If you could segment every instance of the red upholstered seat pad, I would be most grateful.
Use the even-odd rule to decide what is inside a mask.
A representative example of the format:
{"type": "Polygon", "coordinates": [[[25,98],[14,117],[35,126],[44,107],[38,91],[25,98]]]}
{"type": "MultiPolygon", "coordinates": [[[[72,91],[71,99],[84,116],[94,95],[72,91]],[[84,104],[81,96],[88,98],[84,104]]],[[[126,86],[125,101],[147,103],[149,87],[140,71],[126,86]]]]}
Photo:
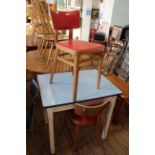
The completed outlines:
{"type": "Polygon", "coordinates": [[[82,52],[93,49],[98,48],[102,48],[103,46],[103,45],[95,43],[85,41],[79,40],[69,40],[65,41],[57,42],[56,45],[60,45],[65,47],[66,48],[72,49],[74,52],[82,52]]]}

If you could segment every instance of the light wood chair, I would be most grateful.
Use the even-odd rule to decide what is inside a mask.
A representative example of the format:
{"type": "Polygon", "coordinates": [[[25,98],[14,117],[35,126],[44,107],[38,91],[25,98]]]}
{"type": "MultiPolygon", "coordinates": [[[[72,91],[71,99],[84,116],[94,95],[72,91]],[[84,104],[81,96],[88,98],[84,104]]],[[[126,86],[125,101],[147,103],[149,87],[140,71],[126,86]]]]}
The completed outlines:
{"type": "Polygon", "coordinates": [[[96,142],[98,146],[100,143],[100,137],[101,123],[102,121],[101,117],[102,111],[109,103],[109,101],[105,99],[99,99],[101,100],[88,101],[81,104],[79,103],[77,103],[74,105],[74,109],[72,109],[66,112],[65,114],[65,118],[63,128],[65,127],[67,118],[68,117],[70,121],[71,121],[74,126],[73,130],[74,145],[74,149],[76,149],[76,145],[78,141],[79,132],[82,127],[91,126],[93,126],[96,130],[96,142]]]}
{"type": "Polygon", "coordinates": [[[80,15],[79,11],[72,11],[56,12],[52,12],[51,10],[52,21],[53,19],[53,25],[56,30],[56,35],[58,34],[58,30],[69,30],[69,40],[65,41],[61,41],[56,43],[56,47],[55,56],[52,69],[50,83],[54,82],[53,81],[57,61],[63,62],[63,63],[67,64],[73,68],[74,79],[73,84],[73,101],[76,101],[77,97],[78,83],[78,75],[81,64],[89,61],[96,56],[98,60],[98,70],[97,81],[96,85],[99,90],[100,84],[101,73],[104,50],[105,46],[100,44],[85,41],[79,40],[73,40],[72,36],[73,32],[73,29],[81,27],[80,26],[80,15]],[[72,59],[70,59],[65,55],[69,55],[72,59]]]}
{"type": "Polygon", "coordinates": [[[46,67],[47,69],[50,61],[51,53],[53,50],[55,46],[55,42],[58,41],[66,40],[69,38],[65,36],[67,35],[65,35],[61,33],[58,34],[57,39],[56,37],[56,33],[54,29],[53,28],[52,21],[49,17],[49,16],[46,11],[44,5],[43,7],[43,3],[39,0],[37,0],[40,8],[40,18],[42,22],[42,27],[43,33],[39,35],[41,39],[41,41],[39,45],[38,51],[43,58],[45,54],[49,46],[50,46],[49,54],[45,68],[46,67]]]}

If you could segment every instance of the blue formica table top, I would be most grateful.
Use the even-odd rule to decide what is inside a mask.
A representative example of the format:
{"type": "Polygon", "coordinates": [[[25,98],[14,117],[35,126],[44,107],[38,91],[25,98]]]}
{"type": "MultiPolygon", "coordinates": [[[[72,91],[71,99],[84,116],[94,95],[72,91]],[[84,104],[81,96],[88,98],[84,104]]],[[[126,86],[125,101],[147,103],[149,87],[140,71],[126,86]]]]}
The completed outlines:
{"type": "MultiPolygon", "coordinates": [[[[53,82],[54,83],[50,84],[50,74],[45,74],[37,75],[37,78],[39,86],[42,102],[43,107],[48,107],[59,106],[61,105],[75,103],[72,98],[73,92],[73,76],[72,72],[67,72],[63,73],[55,73],[53,82]]],[[[96,89],[97,74],[97,70],[84,70],[79,72],[78,92],[77,93],[77,102],[81,102],[83,101],[96,99],[103,98],[111,96],[113,96],[121,94],[122,92],[107,79],[103,75],[101,78],[100,89],[96,89]]]]}

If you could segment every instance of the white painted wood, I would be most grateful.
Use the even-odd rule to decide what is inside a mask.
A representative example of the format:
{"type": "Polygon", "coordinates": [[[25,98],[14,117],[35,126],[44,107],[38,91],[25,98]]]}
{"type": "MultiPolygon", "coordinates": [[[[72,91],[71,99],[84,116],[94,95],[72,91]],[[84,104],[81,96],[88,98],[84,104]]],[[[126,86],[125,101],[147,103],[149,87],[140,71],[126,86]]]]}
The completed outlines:
{"type": "Polygon", "coordinates": [[[108,132],[109,127],[112,115],[116,100],[117,96],[113,96],[113,98],[112,96],[110,100],[111,102],[109,105],[108,111],[107,114],[107,120],[104,128],[103,129],[102,134],[102,138],[103,140],[106,139],[108,132]]]}
{"type": "Polygon", "coordinates": [[[50,148],[52,154],[56,153],[55,152],[55,140],[54,135],[55,137],[54,132],[54,126],[53,113],[53,109],[52,108],[48,108],[47,111],[48,117],[49,123],[48,121],[49,127],[49,134],[50,148]]]}
{"type": "Polygon", "coordinates": [[[67,110],[72,109],[74,108],[74,104],[67,104],[69,105],[64,105],[51,108],[53,109],[53,112],[58,112],[67,110]]]}

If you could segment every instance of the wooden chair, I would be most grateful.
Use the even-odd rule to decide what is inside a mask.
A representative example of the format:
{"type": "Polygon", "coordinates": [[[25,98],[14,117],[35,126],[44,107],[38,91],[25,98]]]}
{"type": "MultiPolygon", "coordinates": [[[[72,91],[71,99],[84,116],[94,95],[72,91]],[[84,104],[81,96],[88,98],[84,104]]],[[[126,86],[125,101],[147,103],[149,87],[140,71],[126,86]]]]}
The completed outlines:
{"type": "Polygon", "coordinates": [[[69,30],[69,40],[65,41],[61,41],[56,43],[56,47],[55,56],[52,69],[50,83],[52,83],[54,76],[56,65],[57,61],[60,61],[71,66],[72,66],[74,73],[73,92],[73,101],[76,101],[77,96],[78,82],[78,76],[80,65],[85,62],[87,62],[91,60],[90,58],[94,58],[95,54],[98,58],[98,69],[97,84],[96,84],[98,89],[100,87],[100,83],[102,64],[104,52],[104,45],[99,44],[85,41],[79,40],[73,40],[72,36],[73,32],[73,29],[81,27],[80,26],[80,12],[78,11],[72,11],[56,12],[52,12],[51,10],[51,14],[53,22],[54,27],[57,31],[56,30],[56,35],[58,34],[58,30],[69,30]],[[68,59],[68,56],[66,59],[66,55],[69,55],[72,59],[73,60],[68,59]],[[87,56],[84,60],[84,56],[87,55],[87,56]]]}
{"type": "Polygon", "coordinates": [[[65,115],[64,127],[65,127],[67,115],[71,121],[74,125],[74,134],[73,132],[74,138],[74,149],[76,149],[76,146],[78,139],[79,132],[82,127],[88,126],[92,126],[96,128],[96,141],[99,146],[100,142],[100,138],[101,120],[101,113],[105,106],[108,105],[109,101],[104,99],[104,100],[102,99],[98,100],[97,100],[85,102],[81,104],[80,103],[76,103],[74,106],[74,109],[72,109],[66,112],[65,115]]]}
{"type": "Polygon", "coordinates": [[[49,63],[51,55],[52,50],[53,51],[55,44],[56,40],[60,41],[68,39],[68,37],[67,37],[61,33],[58,34],[57,39],[56,38],[56,34],[54,28],[53,30],[52,22],[47,13],[43,5],[40,0],[37,0],[40,8],[40,18],[42,22],[42,27],[43,33],[41,34],[39,34],[39,36],[41,39],[41,41],[39,45],[38,51],[42,57],[44,56],[49,46],[50,46],[49,54],[48,57],[47,62],[45,67],[48,68],[49,63]]]}

